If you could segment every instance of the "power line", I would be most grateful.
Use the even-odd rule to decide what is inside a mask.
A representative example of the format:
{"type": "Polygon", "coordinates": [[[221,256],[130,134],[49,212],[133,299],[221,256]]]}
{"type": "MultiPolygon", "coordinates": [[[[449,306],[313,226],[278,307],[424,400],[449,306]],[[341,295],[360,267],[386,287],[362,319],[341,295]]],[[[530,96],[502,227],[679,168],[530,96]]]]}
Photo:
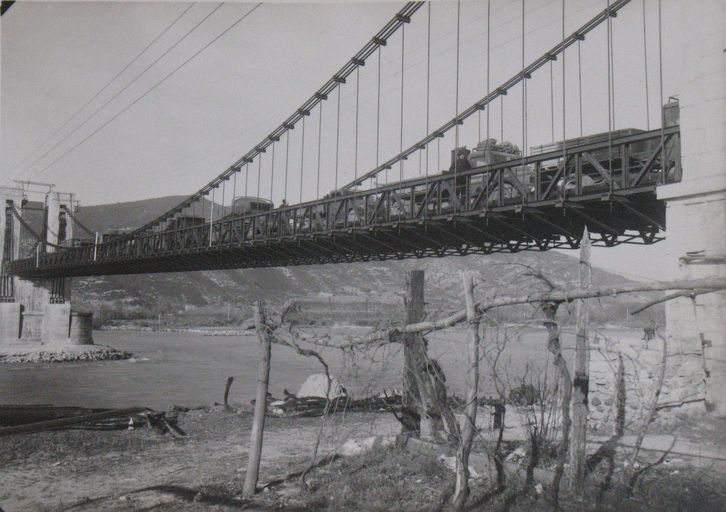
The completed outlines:
{"type": "Polygon", "coordinates": [[[193,32],[219,9],[224,3],[220,3],[201,20],[197,23],[150,64],[138,74],[120,90],[98,108],[91,113],[83,122],[66,135],[27,166],[28,169],[34,165],[74,134],[101,111],[130,87],[134,83],[189,36],[193,32]]]}
{"type": "Polygon", "coordinates": [[[91,133],[78,143],[72,147],[32,176],[33,179],[38,176],[88,140],[140,101],[177,72],[208,48],[263,4],[257,3],[251,9],[241,16],[223,31],[208,43],[175,68],[149,89],[91,133]]]}
{"type": "Polygon", "coordinates": [[[58,128],[39,145],[24,158],[20,162],[12,171],[14,172],[19,168],[34,154],[49,142],[62,130],[75,119],[77,115],[81,112],[98,97],[121,75],[130,67],[159,40],[196,4],[191,3],[168,25],[129,62],[118,72],[100,89],[78,109],[58,128]]]}

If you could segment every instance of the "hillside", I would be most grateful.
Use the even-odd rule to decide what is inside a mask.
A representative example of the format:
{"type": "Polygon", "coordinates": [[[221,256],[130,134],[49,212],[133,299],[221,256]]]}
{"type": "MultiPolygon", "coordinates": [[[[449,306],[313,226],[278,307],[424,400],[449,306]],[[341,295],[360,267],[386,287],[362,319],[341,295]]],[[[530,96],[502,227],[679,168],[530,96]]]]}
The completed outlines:
{"type": "MultiPolygon", "coordinates": [[[[156,318],[160,315],[194,317],[192,323],[203,323],[220,316],[234,320],[248,316],[251,304],[259,298],[278,304],[292,297],[319,297],[322,304],[335,302],[331,297],[344,296],[348,302],[368,303],[380,312],[380,304],[389,304],[385,309],[393,316],[400,315],[406,272],[413,269],[424,269],[426,273],[426,299],[429,310],[441,312],[459,307],[461,303],[460,270],[470,270],[478,273],[484,281],[478,293],[515,293],[532,286],[532,280],[522,276],[528,266],[538,268],[561,283],[576,283],[578,273],[576,252],[536,251],[515,254],[471,255],[463,257],[434,258],[271,268],[75,278],[73,285],[73,300],[76,308],[90,310],[105,320],[110,318],[139,317],[156,318]]],[[[182,199],[178,195],[151,200],[82,207],[77,216],[86,225],[100,231],[137,226],[152,219],[182,199]]],[[[603,320],[608,317],[623,318],[626,305],[623,301],[603,300],[594,315],[603,320]]],[[[627,283],[627,278],[594,268],[593,283],[627,283]]]]}
{"type": "MultiPolygon", "coordinates": [[[[101,205],[81,206],[76,214],[77,219],[90,230],[102,233],[113,230],[135,228],[153,220],[165,212],[173,208],[183,201],[188,196],[167,196],[153,199],[119,203],[112,203],[101,205]]],[[[203,202],[203,210],[208,213],[210,209],[210,203],[206,198],[203,202]]],[[[200,216],[208,216],[200,213],[200,216]]]]}

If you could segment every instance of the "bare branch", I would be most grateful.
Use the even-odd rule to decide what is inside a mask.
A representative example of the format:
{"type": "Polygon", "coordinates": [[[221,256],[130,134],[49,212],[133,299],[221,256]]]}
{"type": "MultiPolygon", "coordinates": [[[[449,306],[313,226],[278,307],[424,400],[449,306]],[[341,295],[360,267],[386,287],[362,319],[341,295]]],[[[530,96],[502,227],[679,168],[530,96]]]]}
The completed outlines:
{"type": "MultiPolygon", "coordinates": [[[[476,304],[476,309],[482,313],[495,308],[531,303],[557,303],[570,302],[576,299],[589,299],[608,296],[614,296],[631,293],[676,290],[707,291],[711,292],[726,289],[726,278],[707,278],[705,279],[666,281],[659,281],[644,283],[632,283],[615,286],[590,287],[586,289],[579,288],[554,290],[546,293],[533,293],[529,295],[486,299],[476,304]]],[[[390,335],[395,338],[396,334],[438,330],[453,326],[465,320],[466,316],[465,310],[461,310],[449,316],[439,320],[409,324],[398,330],[393,330],[390,335]]]]}
{"type": "Polygon", "coordinates": [[[690,298],[692,300],[699,295],[706,294],[718,291],[717,287],[701,290],[687,290],[669,294],[656,300],[652,301],[630,313],[636,315],[649,308],[658,304],[674,299],[682,297],[690,298]]]}

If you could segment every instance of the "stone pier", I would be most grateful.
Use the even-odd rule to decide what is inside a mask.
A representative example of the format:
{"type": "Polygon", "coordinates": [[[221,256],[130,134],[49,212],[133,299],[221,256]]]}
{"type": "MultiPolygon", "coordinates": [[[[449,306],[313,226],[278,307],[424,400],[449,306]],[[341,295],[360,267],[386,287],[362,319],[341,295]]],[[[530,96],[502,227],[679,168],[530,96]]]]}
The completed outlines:
{"type": "MultiPolygon", "coordinates": [[[[29,279],[3,274],[0,278],[0,345],[45,344],[59,345],[70,344],[92,344],[91,328],[93,319],[90,314],[80,314],[72,311],[70,293],[71,279],[62,277],[29,279]]],[[[20,188],[0,188],[0,252],[3,261],[32,256],[39,251],[53,252],[62,243],[69,232],[69,226],[62,226],[61,219],[65,216],[59,194],[51,191],[46,194],[44,201],[29,202],[20,188]],[[15,214],[18,213],[27,225],[23,226],[15,214]],[[39,243],[39,235],[47,244],[39,243]]]]}
{"type": "MultiPolygon", "coordinates": [[[[657,191],[658,198],[666,202],[666,239],[661,245],[668,261],[662,277],[670,279],[726,277],[726,58],[723,27],[726,20],[726,4],[720,0],[702,0],[696,9],[688,2],[681,3],[678,23],[669,28],[679,32],[676,36],[682,43],[679,69],[683,84],[679,92],[682,182],[660,186],[657,191]]],[[[666,306],[666,367],[664,383],[658,401],[658,417],[667,420],[669,414],[711,413],[720,417],[726,416],[726,291],[667,301],[666,306]]],[[[620,411],[626,425],[636,425],[642,421],[653,398],[661,367],[663,342],[658,337],[651,339],[591,340],[590,395],[590,420],[593,425],[610,429],[618,413],[615,400],[619,385],[625,399],[624,408],[620,411]]]]}
{"type": "MultiPolygon", "coordinates": [[[[679,22],[682,57],[680,71],[685,83],[679,92],[681,143],[683,177],[681,182],[658,187],[658,198],[666,201],[666,238],[664,245],[668,263],[667,274],[672,278],[726,277],[726,55],[724,51],[724,22],[726,18],[726,6],[721,0],[705,0],[696,9],[685,1],[680,7],[679,22]]],[[[690,297],[666,302],[666,328],[670,366],[677,367],[682,377],[699,377],[705,388],[704,406],[722,417],[726,416],[726,292],[690,297]]]]}

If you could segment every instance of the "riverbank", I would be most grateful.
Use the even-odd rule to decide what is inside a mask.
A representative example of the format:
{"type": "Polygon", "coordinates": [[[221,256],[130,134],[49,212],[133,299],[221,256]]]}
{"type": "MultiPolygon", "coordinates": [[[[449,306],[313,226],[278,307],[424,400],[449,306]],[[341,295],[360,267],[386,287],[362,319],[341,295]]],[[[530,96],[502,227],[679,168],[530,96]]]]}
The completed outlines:
{"type": "Polygon", "coordinates": [[[48,363],[90,361],[108,361],[129,359],[134,355],[129,352],[102,345],[79,345],[30,343],[0,345],[0,364],[31,363],[48,363]]]}
{"type": "Polygon", "coordinates": [[[245,325],[238,327],[192,327],[156,326],[140,325],[129,323],[130,324],[112,325],[106,325],[99,328],[100,331],[118,331],[168,333],[177,333],[194,334],[204,336],[242,336],[248,334],[253,333],[254,326],[245,325]]]}

